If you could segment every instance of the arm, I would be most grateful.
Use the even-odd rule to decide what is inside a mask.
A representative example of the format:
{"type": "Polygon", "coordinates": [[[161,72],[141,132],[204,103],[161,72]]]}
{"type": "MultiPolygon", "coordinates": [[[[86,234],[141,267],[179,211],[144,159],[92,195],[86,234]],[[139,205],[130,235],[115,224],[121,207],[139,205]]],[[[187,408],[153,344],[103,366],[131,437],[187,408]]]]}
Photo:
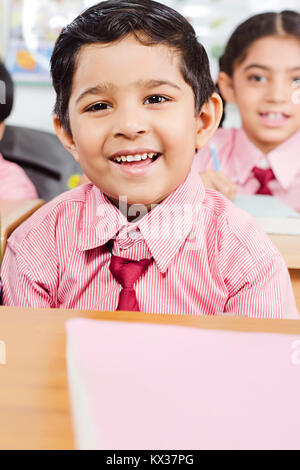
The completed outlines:
{"type": "Polygon", "coordinates": [[[277,249],[255,220],[251,216],[234,205],[227,201],[225,210],[218,220],[216,244],[214,253],[218,269],[219,277],[223,282],[227,292],[227,301],[224,307],[224,312],[258,318],[287,318],[292,316],[299,318],[289,275],[285,262],[277,249]]]}
{"type": "Polygon", "coordinates": [[[1,267],[1,277],[3,290],[2,297],[2,301],[3,305],[13,306],[41,308],[46,307],[56,307],[55,303],[48,291],[47,286],[40,281],[33,273],[23,257],[8,243],[1,267]]]}
{"type": "Polygon", "coordinates": [[[210,170],[201,172],[199,174],[205,187],[211,189],[217,190],[229,199],[232,200],[234,199],[237,189],[237,185],[231,180],[223,173],[219,171],[210,170]]]}
{"type": "Polygon", "coordinates": [[[291,318],[300,319],[295,302],[294,296],[288,271],[284,262],[280,255],[267,257],[261,262],[247,275],[242,284],[236,292],[232,293],[226,305],[225,312],[237,315],[243,315],[256,318],[291,318]]]}
{"type": "Polygon", "coordinates": [[[225,195],[230,200],[234,199],[237,189],[237,185],[227,176],[223,170],[224,166],[226,169],[226,162],[228,157],[229,147],[226,139],[232,135],[222,129],[223,133],[219,131],[215,137],[216,141],[217,139],[218,154],[220,162],[221,171],[216,171],[214,165],[209,143],[196,153],[193,163],[193,167],[199,174],[205,187],[207,188],[216,190],[225,195]]]}

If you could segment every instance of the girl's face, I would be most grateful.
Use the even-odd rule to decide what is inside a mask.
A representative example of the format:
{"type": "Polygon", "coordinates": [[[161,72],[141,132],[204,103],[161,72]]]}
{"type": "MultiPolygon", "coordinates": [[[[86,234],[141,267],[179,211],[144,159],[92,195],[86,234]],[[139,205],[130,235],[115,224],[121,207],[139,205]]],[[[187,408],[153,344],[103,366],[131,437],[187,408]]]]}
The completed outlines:
{"type": "Polygon", "coordinates": [[[220,89],[226,101],[235,102],[239,109],[242,121],[242,126],[248,137],[262,152],[267,153],[279,145],[300,129],[300,87],[300,62],[300,40],[292,36],[281,37],[277,36],[268,36],[257,40],[251,45],[244,60],[235,66],[232,79],[223,72],[220,73],[219,81],[220,89]]]}

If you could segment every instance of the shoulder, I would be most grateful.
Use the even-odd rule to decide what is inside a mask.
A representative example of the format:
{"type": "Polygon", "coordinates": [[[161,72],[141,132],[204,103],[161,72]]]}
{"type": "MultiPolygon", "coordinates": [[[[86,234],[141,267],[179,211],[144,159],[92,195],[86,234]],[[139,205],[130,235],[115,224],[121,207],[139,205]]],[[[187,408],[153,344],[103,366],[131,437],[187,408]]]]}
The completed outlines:
{"type": "Polygon", "coordinates": [[[233,139],[236,133],[239,133],[240,129],[234,128],[225,128],[221,127],[219,128],[218,128],[213,137],[214,140],[222,142],[223,141],[225,141],[233,139]]]}
{"type": "Polygon", "coordinates": [[[226,155],[231,152],[232,149],[236,142],[244,132],[240,129],[234,128],[219,128],[211,139],[215,146],[221,157],[226,155]]]}
{"type": "MultiPolygon", "coordinates": [[[[218,128],[211,140],[219,149],[226,146],[234,141],[236,137],[240,132],[240,129],[232,128],[218,128]]],[[[209,146],[209,142],[206,146],[206,147],[209,146]]]]}
{"type": "Polygon", "coordinates": [[[0,154],[0,198],[17,200],[18,199],[34,199],[38,197],[36,190],[33,184],[22,168],[18,164],[5,160],[0,154]]]}
{"type": "Polygon", "coordinates": [[[7,160],[3,158],[3,157],[0,153],[0,173],[1,179],[4,177],[16,175],[19,176],[21,175],[27,178],[25,173],[23,169],[17,164],[13,162],[7,160]]]}
{"type": "Polygon", "coordinates": [[[277,257],[279,253],[269,238],[263,231],[253,217],[238,207],[217,191],[206,189],[206,195],[203,202],[203,208],[214,227],[216,240],[219,245],[219,249],[228,255],[235,257],[243,256],[251,258],[255,262],[263,261],[268,255],[277,257]],[[240,251],[233,251],[238,248],[240,251]]]}
{"type": "Polygon", "coordinates": [[[49,202],[45,204],[15,230],[9,239],[10,246],[15,248],[20,247],[27,241],[33,239],[43,244],[51,241],[51,238],[55,237],[58,228],[66,231],[66,233],[70,230],[76,230],[80,221],[80,214],[88,202],[93,186],[92,184],[86,184],[61,194],[49,202]]]}
{"type": "Polygon", "coordinates": [[[234,143],[239,132],[239,129],[229,128],[219,128],[208,143],[196,153],[193,165],[195,169],[199,171],[203,171],[207,169],[213,169],[213,162],[210,147],[211,143],[213,143],[218,155],[220,161],[223,166],[231,154],[234,143]]]}

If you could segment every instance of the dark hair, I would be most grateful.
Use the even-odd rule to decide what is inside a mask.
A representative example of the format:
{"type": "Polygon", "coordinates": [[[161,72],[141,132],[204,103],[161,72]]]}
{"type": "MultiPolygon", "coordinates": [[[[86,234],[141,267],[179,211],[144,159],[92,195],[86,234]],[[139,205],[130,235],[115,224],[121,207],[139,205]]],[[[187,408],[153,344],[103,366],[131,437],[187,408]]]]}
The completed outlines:
{"type": "MultiPolygon", "coordinates": [[[[283,37],[291,35],[300,39],[300,14],[294,11],[286,10],[277,13],[273,12],[268,12],[256,15],[249,18],[238,26],[231,35],[228,41],[223,54],[219,60],[219,69],[224,72],[230,77],[232,77],[235,65],[241,63],[245,58],[249,49],[253,42],[261,38],[274,35],[283,37]]],[[[220,126],[225,118],[224,112],[220,124],[220,126]]]]}
{"type": "Polygon", "coordinates": [[[3,122],[10,114],[13,106],[14,88],[11,76],[2,62],[0,62],[0,122],[3,122]]]}
{"type": "Polygon", "coordinates": [[[87,9],[62,30],[55,44],[51,59],[51,71],[53,83],[56,93],[56,101],[54,110],[62,126],[71,134],[68,110],[68,105],[72,87],[72,80],[75,72],[77,56],[82,45],[97,43],[108,43],[113,42],[132,33],[141,43],[148,45],[161,43],[170,46],[181,53],[181,70],[184,80],[192,87],[195,97],[196,109],[198,113],[202,106],[209,98],[215,89],[210,73],[208,58],[203,46],[198,42],[194,29],[184,17],[170,7],[151,0],[109,0],[97,4],[87,9]]]}

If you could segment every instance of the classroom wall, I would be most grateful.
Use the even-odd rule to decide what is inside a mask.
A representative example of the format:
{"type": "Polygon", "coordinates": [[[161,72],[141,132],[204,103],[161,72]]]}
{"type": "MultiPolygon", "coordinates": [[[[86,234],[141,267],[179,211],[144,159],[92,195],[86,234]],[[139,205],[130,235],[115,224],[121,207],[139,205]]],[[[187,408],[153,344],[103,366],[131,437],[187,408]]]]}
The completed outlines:
{"type": "Polygon", "coordinates": [[[43,130],[54,133],[54,130],[52,120],[52,114],[55,98],[55,94],[51,86],[34,86],[16,85],[15,90],[15,101],[12,113],[8,119],[7,124],[23,126],[43,130]]]}
{"type": "MultiPolygon", "coordinates": [[[[244,0],[159,0],[177,9],[191,21],[199,38],[208,52],[213,78],[216,79],[218,67],[218,58],[229,36],[236,25],[251,15],[264,11],[279,11],[286,8],[300,10],[300,0],[264,0],[263,5],[261,0],[249,0],[245,4],[244,0]]],[[[16,93],[14,109],[7,122],[11,124],[31,127],[47,131],[54,132],[52,121],[52,113],[55,97],[52,87],[48,84],[20,84],[16,79],[15,84],[16,93]]],[[[25,1],[31,8],[34,4],[42,6],[45,4],[58,6],[57,0],[43,0],[43,4],[35,0],[21,0],[0,0],[0,55],[7,58],[9,52],[10,22],[11,7],[14,1],[22,5],[25,1]]],[[[224,122],[224,127],[240,127],[240,117],[234,105],[228,105],[226,112],[226,118],[224,122]]],[[[67,0],[63,0],[61,5],[65,4],[65,14],[73,14],[72,18],[76,16],[67,5],[79,10],[76,14],[85,7],[93,3],[93,0],[73,0],[70,4],[67,0]]],[[[55,15],[57,19],[57,9],[55,15]]]]}

